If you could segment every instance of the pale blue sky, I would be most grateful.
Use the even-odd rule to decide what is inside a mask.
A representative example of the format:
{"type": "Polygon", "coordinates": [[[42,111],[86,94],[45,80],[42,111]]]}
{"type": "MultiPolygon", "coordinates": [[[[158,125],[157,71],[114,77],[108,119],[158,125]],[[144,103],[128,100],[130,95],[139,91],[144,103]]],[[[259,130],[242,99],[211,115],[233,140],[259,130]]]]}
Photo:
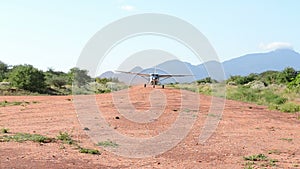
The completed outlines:
{"type": "MultiPolygon", "coordinates": [[[[31,64],[41,69],[45,70],[49,67],[59,70],[66,71],[75,66],[81,51],[88,40],[98,31],[103,27],[112,22],[123,17],[143,13],[157,13],[168,14],[185,20],[193,25],[206,36],[215,49],[221,61],[226,60],[250,53],[259,52],[265,52],[280,47],[288,47],[300,52],[300,32],[299,13],[300,1],[294,0],[250,0],[246,1],[228,0],[220,1],[214,0],[210,1],[192,0],[188,1],[170,0],[106,0],[108,1],[94,0],[85,1],[81,0],[40,0],[1,0],[0,5],[0,60],[8,64],[31,64]]],[[[198,64],[195,60],[183,57],[183,55],[190,55],[183,50],[180,52],[175,50],[170,52],[182,56],[182,60],[192,62],[198,64]]],[[[111,62],[104,64],[103,70],[116,69],[119,63],[115,64],[111,62]]],[[[133,46],[124,46],[128,48],[133,46]]]]}

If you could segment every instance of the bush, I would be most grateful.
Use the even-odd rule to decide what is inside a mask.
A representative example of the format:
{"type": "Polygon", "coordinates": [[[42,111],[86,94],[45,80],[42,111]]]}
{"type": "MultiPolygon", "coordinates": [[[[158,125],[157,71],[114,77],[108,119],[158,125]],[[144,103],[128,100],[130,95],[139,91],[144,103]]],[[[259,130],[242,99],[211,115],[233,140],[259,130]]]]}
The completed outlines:
{"type": "Polygon", "coordinates": [[[199,84],[203,84],[212,83],[217,83],[218,81],[214,79],[210,78],[212,77],[209,77],[195,81],[199,84]]]}
{"type": "Polygon", "coordinates": [[[57,139],[62,141],[67,144],[71,144],[70,145],[74,143],[74,142],[71,137],[67,132],[61,132],[60,130],[58,137],[57,135],[57,139]]]}
{"type": "MultiPolygon", "coordinates": [[[[64,87],[63,86],[67,85],[69,81],[69,77],[68,74],[65,73],[60,71],[54,71],[54,70],[50,68],[51,69],[49,69],[45,72],[44,72],[47,85],[51,87],[55,87],[60,89],[64,87]]],[[[68,84],[71,85],[71,84],[72,83],[68,84]]]]}
{"type": "Polygon", "coordinates": [[[0,82],[1,82],[5,79],[7,78],[8,69],[8,65],[0,61],[0,82]]]}
{"type": "Polygon", "coordinates": [[[259,96],[260,91],[257,89],[252,89],[248,87],[242,86],[237,87],[239,88],[233,88],[235,89],[228,90],[227,96],[225,96],[229,99],[242,101],[247,102],[252,102],[257,103],[260,99],[260,94],[259,96]]]}
{"type": "Polygon", "coordinates": [[[266,156],[263,154],[259,154],[257,155],[253,155],[244,157],[244,160],[251,161],[263,161],[267,160],[267,156],[266,156]]]}
{"type": "Polygon", "coordinates": [[[69,81],[68,83],[72,84],[78,87],[84,86],[85,85],[92,81],[92,78],[88,75],[88,71],[86,70],[82,70],[76,67],[71,69],[70,70],[68,73],[69,81]]]}
{"type": "Polygon", "coordinates": [[[300,111],[300,105],[294,103],[288,102],[290,103],[286,103],[278,107],[279,110],[283,112],[293,113],[298,112],[300,111]]]}
{"type": "Polygon", "coordinates": [[[94,149],[80,148],[79,152],[81,153],[92,154],[98,154],[99,155],[100,154],[99,150],[94,149]]]}
{"type": "Polygon", "coordinates": [[[18,65],[20,66],[15,66],[12,70],[9,75],[9,80],[13,86],[22,89],[27,90],[32,92],[36,92],[43,93],[46,91],[46,87],[44,73],[30,65],[18,65]]]}
{"type": "Polygon", "coordinates": [[[256,74],[251,74],[247,76],[231,76],[227,81],[227,83],[233,83],[237,85],[243,85],[251,82],[257,79],[258,75],[256,74]]]}
{"type": "Polygon", "coordinates": [[[268,89],[261,90],[257,89],[253,89],[248,86],[240,86],[236,88],[232,88],[228,90],[227,97],[229,99],[255,103],[264,105],[268,105],[270,108],[277,109],[278,105],[285,104],[288,99],[283,97],[279,95],[274,93],[272,90],[268,89]]]}
{"type": "Polygon", "coordinates": [[[292,79],[294,80],[288,83],[288,88],[291,89],[297,88],[300,89],[300,75],[299,73],[295,79],[292,79]]]}
{"type": "Polygon", "coordinates": [[[279,105],[280,104],[284,104],[287,100],[287,98],[282,97],[276,94],[275,94],[269,90],[266,90],[263,95],[265,99],[265,101],[269,104],[275,104],[279,105]]]}
{"type": "Polygon", "coordinates": [[[200,85],[199,88],[199,93],[207,95],[211,95],[212,93],[212,87],[208,85],[200,85]]]}

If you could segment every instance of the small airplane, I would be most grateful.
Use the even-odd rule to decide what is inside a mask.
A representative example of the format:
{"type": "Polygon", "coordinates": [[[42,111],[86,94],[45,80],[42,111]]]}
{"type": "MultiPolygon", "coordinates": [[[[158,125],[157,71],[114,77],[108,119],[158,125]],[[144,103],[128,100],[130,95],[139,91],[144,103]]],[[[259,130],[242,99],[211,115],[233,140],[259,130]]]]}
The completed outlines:
{"type": "MultiPolygon", "coordinates": [[[[192,76],[194,75],[183,75],[175,74],[177,75],[167,74],[160,74],[156,73],[156,67],[154,73],[147,74],[145,73],[127,72],[125,71],[115,71],[117,72],[130,74],[137,75],[144,78],[144,79],[148,80],[146,77],[150,78],[149,79],[149,85],[150,83],[155,89],[155,86],[161,84],[160,82],[169,78],[174,77],[179,77],[192,76]],[[163,78],[161,81],[160,78],[163,78]]],[[[146,85],[148,84],[144,84],[144,87],[148,86],[146,85]]],[[[162,83],[162,88],[164,88],[164,86],[162,83]]]]}

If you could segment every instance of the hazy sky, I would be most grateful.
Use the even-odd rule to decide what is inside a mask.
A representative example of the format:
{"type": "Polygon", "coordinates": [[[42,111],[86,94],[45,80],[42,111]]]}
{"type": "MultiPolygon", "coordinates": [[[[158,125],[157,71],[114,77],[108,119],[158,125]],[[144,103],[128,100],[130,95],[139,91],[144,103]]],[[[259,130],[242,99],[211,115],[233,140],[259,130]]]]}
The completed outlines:
{"type": "MultiPolygon", "coordinates": [[[[215,49],[221,61],[226,60],[246,54],[257,52],[266,52],[280,47],[291,48],[300,52],[300,31],[299,13],[300,1],[296,0],[249,0],[245,1],[231,0],[225,0],[221,1],[213,0],[209,1],[193,0],[188,1],[170,0],[90,0],[88,1],[78,0],[3,0],[0,3],[0,60],[8,64],[14,65],[27,63],[44,70],[50,67],[56,70],[66,71],[75,66],[81,51],[90,38],[98,31],[105,26],[123,17],[135,14],[148,13],[159,13],[171,15],[182,19],[192,24],[206,36],[215,49]]],[[[157,40],[156,37],[144,37],[144,39],[131,39],[131,42],[125,42],[118,48],[114,49],[117,54],[107,54],[111,58],[103,62],[102,70],[115,70],[128,55],[151,48],[157,48],[162,45],[163,50],[178,56],[181,60],[199,64],[199,61],[187,56],[192,54],[182,47],[174,48],[170,39],[157,40]],[[145,42],[153,42],[153,44],[149,43],[145,44],[145,42]],[[121,58],[120,53],[125,55],[121,58]]]]}

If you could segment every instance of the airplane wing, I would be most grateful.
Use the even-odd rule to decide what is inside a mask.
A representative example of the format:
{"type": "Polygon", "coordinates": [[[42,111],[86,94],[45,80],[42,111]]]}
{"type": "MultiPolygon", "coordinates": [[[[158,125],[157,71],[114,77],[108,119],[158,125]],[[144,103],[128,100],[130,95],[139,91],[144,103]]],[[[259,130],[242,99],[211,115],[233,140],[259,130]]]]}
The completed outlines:
{"type": "Polygon", "coordinates": [[[132,74],[136,75],[149,77],[151,75],[149,74],[139,73],[133,72],[119,71],[115,71],[118,72],[123,73],[132,74]]]}
{"type": "Polygon", "coordinates": [[[190,76],[194,76],[192,75],[176,75],[178,74],[174,75],[168,74],[170,75],[159,75],[159,77],[181,77],[190,76]]]}

